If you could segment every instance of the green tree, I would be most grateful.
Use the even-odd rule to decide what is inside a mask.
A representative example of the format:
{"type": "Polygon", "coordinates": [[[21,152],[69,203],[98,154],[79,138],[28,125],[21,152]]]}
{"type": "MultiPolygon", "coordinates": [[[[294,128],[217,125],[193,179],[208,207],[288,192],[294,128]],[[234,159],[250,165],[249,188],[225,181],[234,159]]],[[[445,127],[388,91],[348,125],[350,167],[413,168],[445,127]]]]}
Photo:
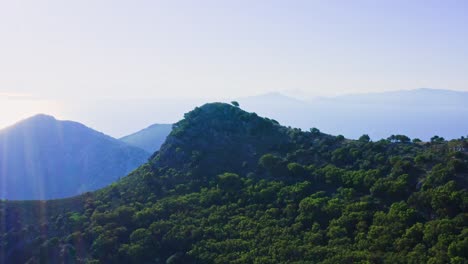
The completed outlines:
{"type": "Polygon", "coordinates": [[[225,191],[230,193],[239,192],[242,188],[243,183],[241,178],[237,174],[233,173],[225,173],[218,176],[218,184],[219,188],[225,191]]]}
{"type": "Polygon", "coordinates": [[[365,134],[361,136],[358,140],[361,142],[370,142],[370,138],[369,135],[365,134]]]}

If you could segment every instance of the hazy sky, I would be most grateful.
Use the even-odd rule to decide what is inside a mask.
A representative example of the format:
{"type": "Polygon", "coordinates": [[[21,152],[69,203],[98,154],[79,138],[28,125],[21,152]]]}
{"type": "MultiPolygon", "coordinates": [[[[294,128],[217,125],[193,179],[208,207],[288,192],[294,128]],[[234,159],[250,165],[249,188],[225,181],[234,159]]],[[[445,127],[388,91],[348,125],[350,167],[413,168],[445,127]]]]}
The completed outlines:
{"type": "Polygon", "coordinates": [[[358,92],[372,92],[429,87],[468,91],[468,2],[461,0],[432,1],[428,0],[343,1],[262,1],[258,0],[214,1],[195,0],[187,1],[155,1],[81,0],[77,1],[13,0],[0,0],[0,126],[34,112],[42,112],[65,116],[61,109],[71,100],[81,101],[107,99],[186,97],[208,98],[235,97],[278,91],[297,96],[333,95],[358,92]]]}

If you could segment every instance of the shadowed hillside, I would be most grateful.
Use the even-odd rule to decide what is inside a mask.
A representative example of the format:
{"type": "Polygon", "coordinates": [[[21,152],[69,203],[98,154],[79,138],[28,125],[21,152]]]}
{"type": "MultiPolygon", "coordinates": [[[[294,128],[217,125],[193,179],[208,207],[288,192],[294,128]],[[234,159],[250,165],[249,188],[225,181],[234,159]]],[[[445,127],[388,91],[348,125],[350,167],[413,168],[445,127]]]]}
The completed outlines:
{"type": "Polygon", "coordinates": [[[0,197],[8,199],[45,199],[66,197],[101,188],[123,176],[145,162],[149,154],[143,150],[128,145],[78,123],[69,121],[59,121],[50,116],[42,115],[37,115],[0,131],[0,197]]]}
{"type": "Polygon", "coordinates": [[[154,124],[144,129],[127,136],[120,138],[120,140],[130,145],[143,149],[149,153],[153,153],[158,150],[164,142],[167,136],[171,132],[172,128],[172,124],[154,124]]]}

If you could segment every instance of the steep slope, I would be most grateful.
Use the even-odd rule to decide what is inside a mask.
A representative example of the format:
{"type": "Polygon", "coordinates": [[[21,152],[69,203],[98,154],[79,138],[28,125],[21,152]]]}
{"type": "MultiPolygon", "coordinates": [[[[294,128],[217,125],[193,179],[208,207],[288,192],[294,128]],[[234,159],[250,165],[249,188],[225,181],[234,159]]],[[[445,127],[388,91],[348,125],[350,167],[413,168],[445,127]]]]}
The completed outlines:
{"type": "Polygon", "coordinates": [[[259,156],[269,151],[285,151],[291,147],[287,129],[272,120],[261,118],[255,114],[248,113],[236,107],[228,107],[224,104],[214,103],[199,107],[185,115],[184,119],[174,125],[174,129],[154,160],[156,167],[161,168],[169,167],[174,168],[194,169],[193,165],[203,168],[205,174],[207,168],[212,168],[216,174],[219,167],[225,170],[239,170],[239,168],[245,167],[244,171],[256,165],[259,156]]]}
{"type": "Polygon", "coordinates": [[[172,130],[172,124],[154,124],[144,129],[134,133],[121,138],[120,140],[130,145],[143,149],[149,153],[153,153],[158,150],[164,142],[166,138],[172,130]]]}
{"type": "Polygon", "coordinates": [[[316,130],[305,132],[280,126],[274,121],[226,104],[215,103],[202,106],[186,114],[184,119],[177,123],[159,152],[155,153],[150,161],[119,181],[101,190],[69,199],[44,202],[33,201],[0,203],[1,224],[0,237],[0,263],[272,263],[466,263],[467,205],[468,143],[465,139],[419,144],[384,140],[373,142],[364,137],[355,141],[323,134],[316,130]]]}
{"type": "Polygon", "coordinates": [[[65,197],[100,188],[124,176],[137,167],[145,162],[149,154],[138,148],[127,145],[115,139],[93,130],[79,123],[68,121],[59,121],[50,116],[42,115],[37,115],[0,131],[0,180],[1,186],[0,197],[6,199],[45,199],[65,197]]]}

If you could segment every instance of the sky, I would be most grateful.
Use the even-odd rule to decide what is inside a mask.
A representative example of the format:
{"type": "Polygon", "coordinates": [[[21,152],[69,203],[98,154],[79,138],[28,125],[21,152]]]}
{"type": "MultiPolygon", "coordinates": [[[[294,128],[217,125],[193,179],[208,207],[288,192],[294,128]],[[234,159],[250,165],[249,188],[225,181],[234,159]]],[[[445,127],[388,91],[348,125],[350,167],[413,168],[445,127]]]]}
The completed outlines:
{"type": "Polygon", "coordinates": [[[468,91],[468,2],[460,0],[435,1],[380,0],[266,1],[260,0],[214,1],[96,0],[65,1],[55,0],[0,0],[0,128],[36,112],[47,113],[63,118],[86,122],[95,118],[90,111],[99,102],[118,101],[131,108],[131,101],[171,98],[214,100],[220,98],[232,98],[272,92],[281,92],[298,98],[387,91],[426,87],[468,91]]]}

